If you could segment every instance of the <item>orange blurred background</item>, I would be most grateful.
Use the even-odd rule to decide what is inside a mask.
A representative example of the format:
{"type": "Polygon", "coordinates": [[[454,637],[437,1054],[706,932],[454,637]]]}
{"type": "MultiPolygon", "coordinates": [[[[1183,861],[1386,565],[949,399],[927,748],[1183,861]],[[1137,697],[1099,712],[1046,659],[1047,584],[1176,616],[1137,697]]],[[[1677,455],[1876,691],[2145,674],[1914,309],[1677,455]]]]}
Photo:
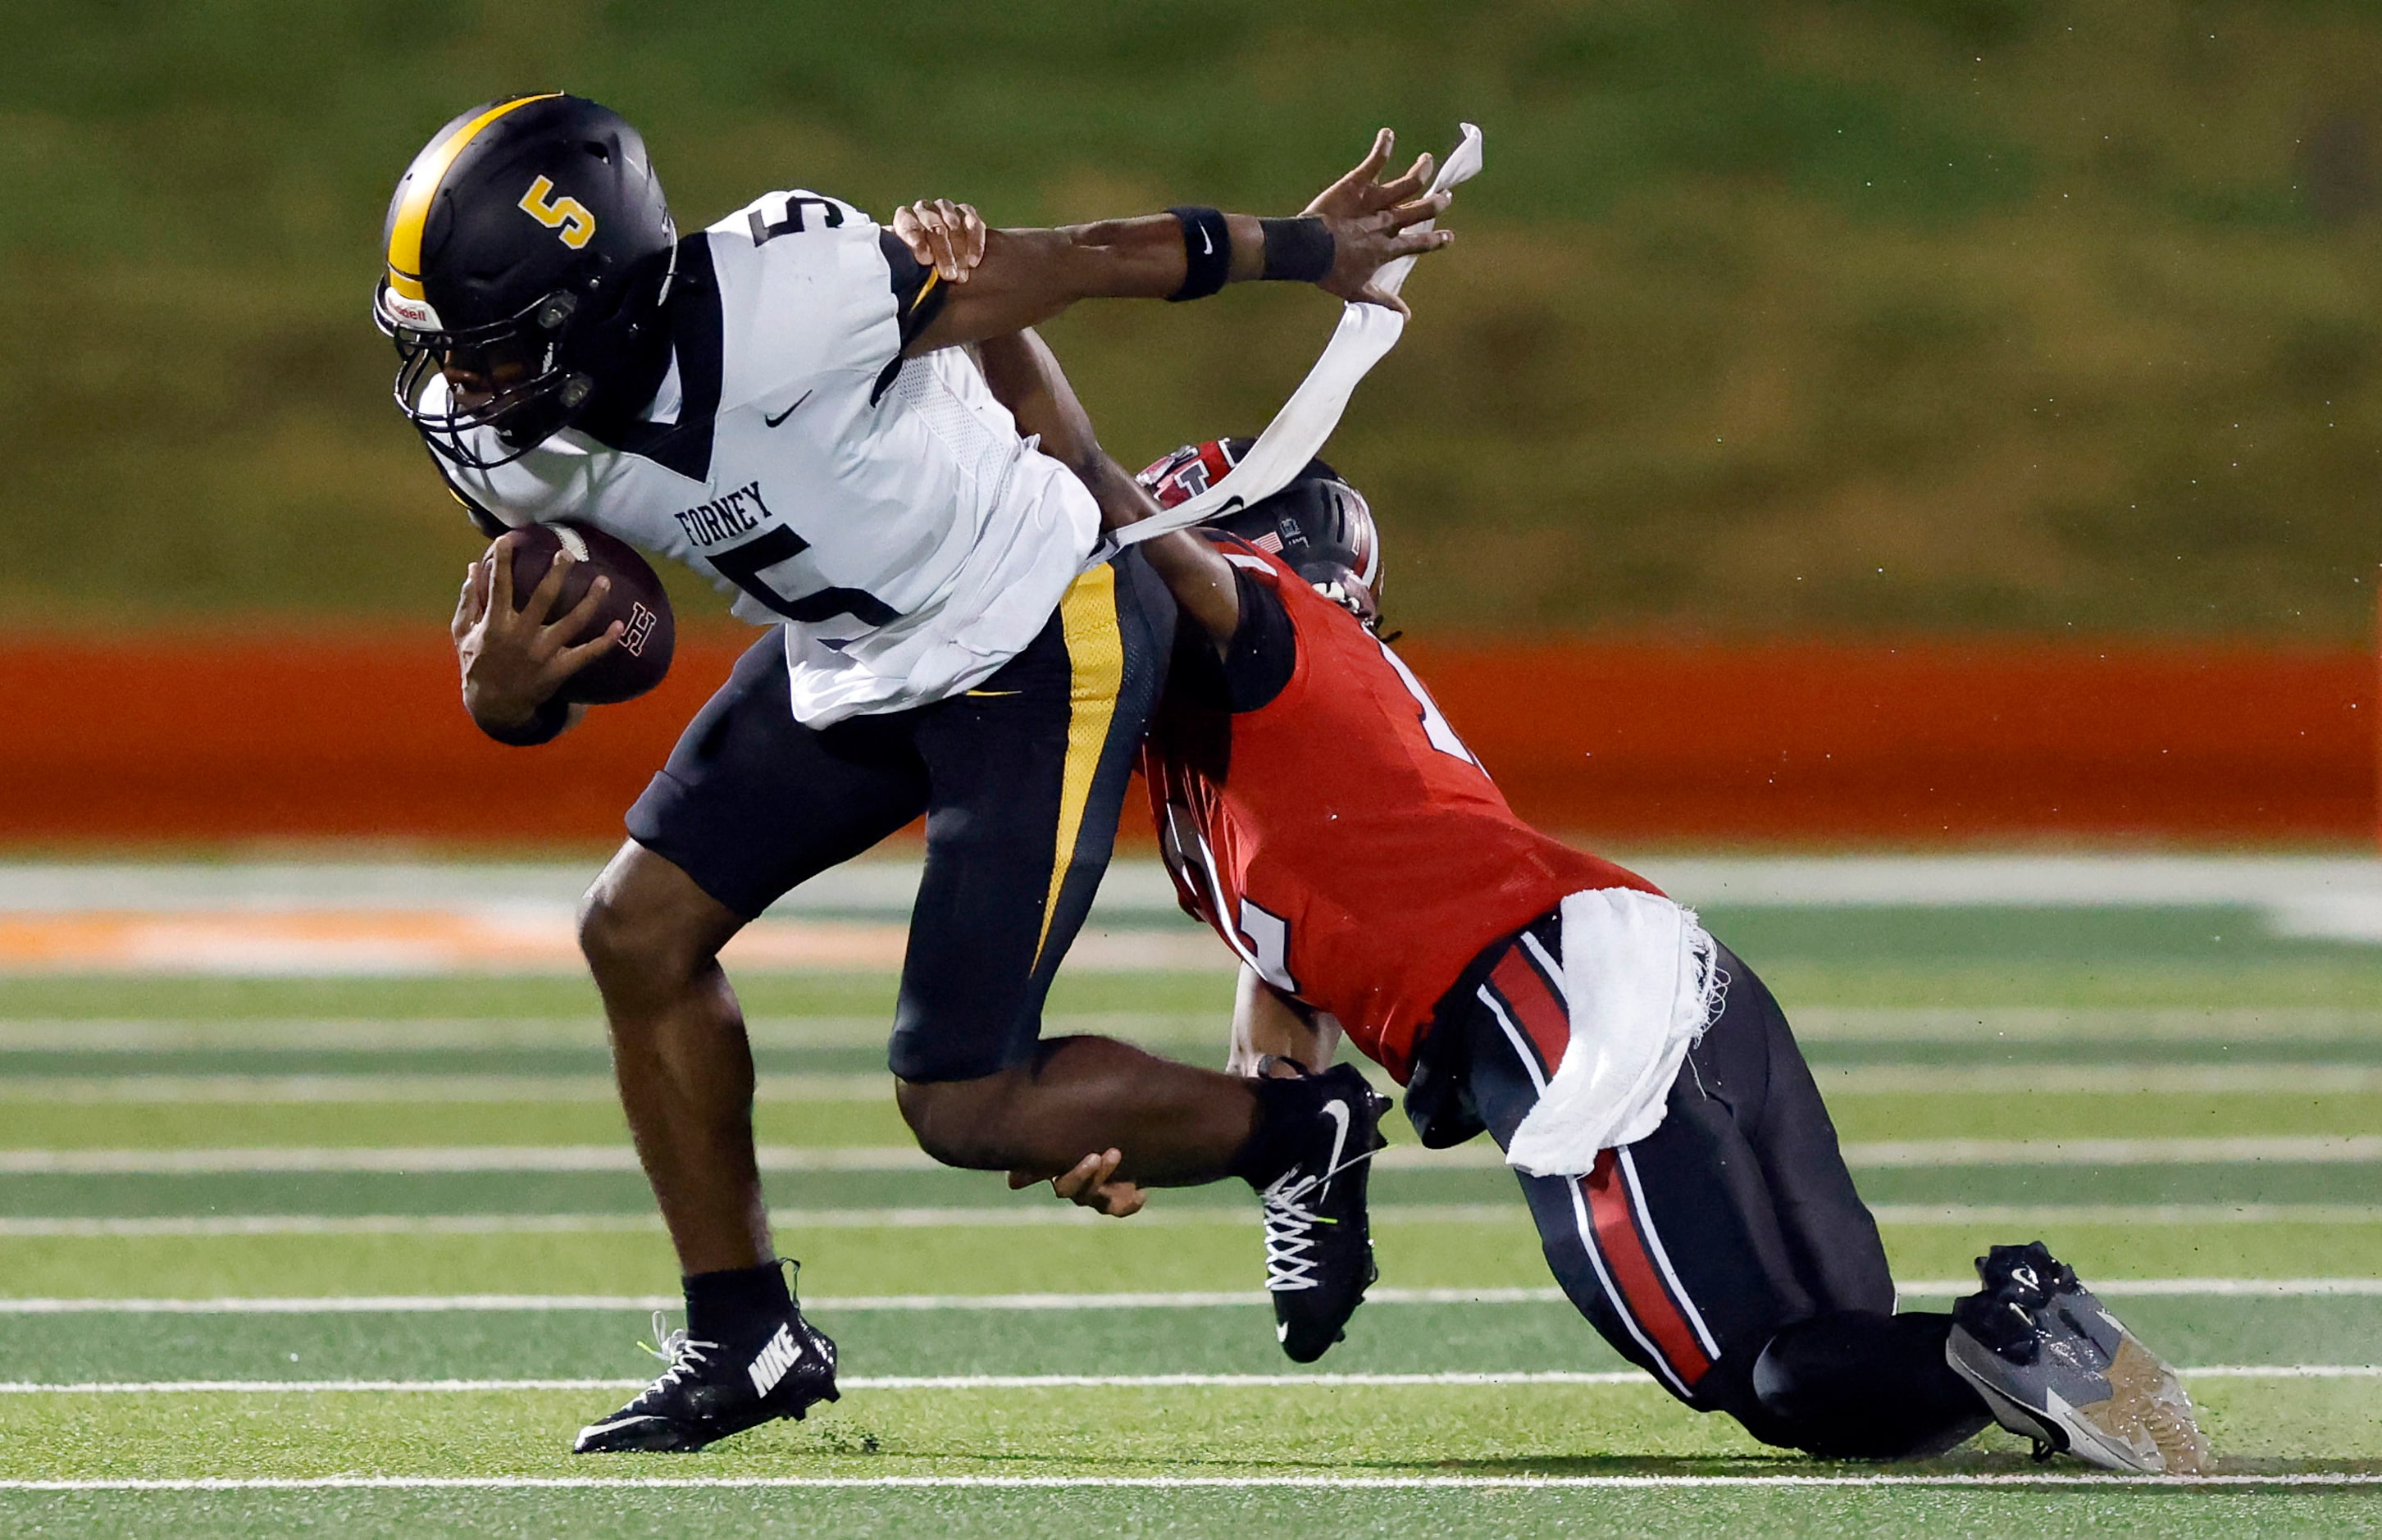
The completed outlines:
{"type": "MultiPolygon", "coordinates": [[[[2183,843],[2339,844],[2377,837],[2377,660],[2363,649],[2229,643],[1759,644],[1438,641],[1406,648],[1450,717],[1524,814],[1544,826],[1602,842],[1970,844],[2148,838],[2183,843]]],[[[347,839],[486,847],[616,841],[621,814],[745,643],[743,634],[706,630],[684,637],[669,679],[645,699],[596,711],[570,737],[539,751],[510,750],[481,738],[460,709],[448,642],[441,632],[193,634],[0,641],[0,718],[11,725],[0,770],[0,842],[55,846],[347,839]]],[[[1124,838],[1147,840],[1147,818],[1129,808],[1124,838]]]]}

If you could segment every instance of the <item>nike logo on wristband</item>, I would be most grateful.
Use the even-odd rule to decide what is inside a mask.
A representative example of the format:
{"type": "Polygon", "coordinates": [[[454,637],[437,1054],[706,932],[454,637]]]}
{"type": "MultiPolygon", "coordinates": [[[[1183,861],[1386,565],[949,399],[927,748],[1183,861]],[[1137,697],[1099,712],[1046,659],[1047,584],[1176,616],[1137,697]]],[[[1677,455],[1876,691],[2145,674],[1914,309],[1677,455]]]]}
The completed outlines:
{"type": "Polygon", "coordinates": [[[1212,253],[1212,239],[1207,228],[1203,226],[1199,230],[1201,244],[1200,255],[1205,256],[1212,253]]]}

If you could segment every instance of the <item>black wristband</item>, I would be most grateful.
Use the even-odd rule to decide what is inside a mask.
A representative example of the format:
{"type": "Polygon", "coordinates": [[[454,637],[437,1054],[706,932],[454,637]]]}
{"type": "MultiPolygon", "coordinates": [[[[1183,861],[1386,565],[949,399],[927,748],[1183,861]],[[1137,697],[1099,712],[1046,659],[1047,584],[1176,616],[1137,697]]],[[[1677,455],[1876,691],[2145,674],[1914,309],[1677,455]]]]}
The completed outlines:
{"type": "Polygon", "coordinates": [[[1308,216],[1284,218],[1264,218],[1259,221],[1263,235],[1263,279],[1317,283],[1331,273],[1336,254],[1336,241],[1321,217],[1308,216]]]}
{"type": "Polygon", "coordinates": [[[545,702],[528,721],[519,726],[499,730],[480,722],[481,731],[491,739],[510,746],[535,746],[552,741],[569,726],[571,704],[557,695],[545,702]]]}
{"type": "Polygon", "coordinates": [[[1215,207],[1184,206],[1168,209],[1181,223],[1185,252],[1185,273],[1182,285],[1168,300],[1181,302],[1207,297],[1219,291],[1229,279],[1231,262],[1231,238],[1225,216],[1215,207]]]}

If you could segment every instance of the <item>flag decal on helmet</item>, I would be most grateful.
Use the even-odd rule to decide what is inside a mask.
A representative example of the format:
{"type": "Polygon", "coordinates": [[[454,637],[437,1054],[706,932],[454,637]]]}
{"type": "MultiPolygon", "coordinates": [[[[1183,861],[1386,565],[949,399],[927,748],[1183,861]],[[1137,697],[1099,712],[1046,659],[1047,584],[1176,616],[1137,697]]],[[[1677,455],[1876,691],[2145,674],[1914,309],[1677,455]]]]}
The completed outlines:
{"type": "Polygon", "coordinates": [[[571,197],[554,198],[555,187],[547,177],[541,175],[536,178],[517,205],[546,228],[559,229],[561,243],[574,251],[583,249],[596,232],[596,218],[583,203],[571,197]]]}

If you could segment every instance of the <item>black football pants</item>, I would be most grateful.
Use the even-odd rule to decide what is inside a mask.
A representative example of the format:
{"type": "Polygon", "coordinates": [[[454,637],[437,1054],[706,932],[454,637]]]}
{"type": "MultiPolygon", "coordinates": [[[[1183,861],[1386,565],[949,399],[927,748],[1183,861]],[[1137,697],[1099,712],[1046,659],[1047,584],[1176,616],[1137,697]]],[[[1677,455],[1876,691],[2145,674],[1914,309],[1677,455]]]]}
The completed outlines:
{"type": "Polygon", "coordinates": [[[782,633],[773,630],[744,655],[627,816],[632,837],[685,871],[704,891],[746,920],[808,879],[865,852],[924,815],[927,849],[888,1059],[893,1075],[913,1082],[974,1079],[1027,1061],[1037,1046],[1042,1001],[1108,865],[1131,768],[1162,683],[1175,622],[1172,600],[1139,556],[1130,553],[1079,578],[1036,641],[976,688],[928,705],[812,729],[793,721],[782,633]]]}
{"type": "MultiPolygon", "coordinates": [[[[1935,1448],[1983,1424],[1984,1407],[1944,1362],[1948,1315],[1894,1314],[1895,1289],[1875,1223],[1856,1191],[1816,1085],[1775,1001],[1752,971],[1723,948],[1725,1004],[1676,1077],[1662,1126],[1642,1140],[1602,1152],[1590,1175],[1575,1178],[1519,1176],[1552,1270],[1570,1300],[1614,1347],[1694,1409],[1728,1411],[1764,1441],[1841,1457],[1892,1457],[1935,1448]]],[[[1540,1097],[1570,1037],[1560,981],[1560,924],[1552,915],[1483,955],[1443,1005],[1425,1041],[1430,1073],[1455,1088],[1503,1148],[1540,1097]]]]}

